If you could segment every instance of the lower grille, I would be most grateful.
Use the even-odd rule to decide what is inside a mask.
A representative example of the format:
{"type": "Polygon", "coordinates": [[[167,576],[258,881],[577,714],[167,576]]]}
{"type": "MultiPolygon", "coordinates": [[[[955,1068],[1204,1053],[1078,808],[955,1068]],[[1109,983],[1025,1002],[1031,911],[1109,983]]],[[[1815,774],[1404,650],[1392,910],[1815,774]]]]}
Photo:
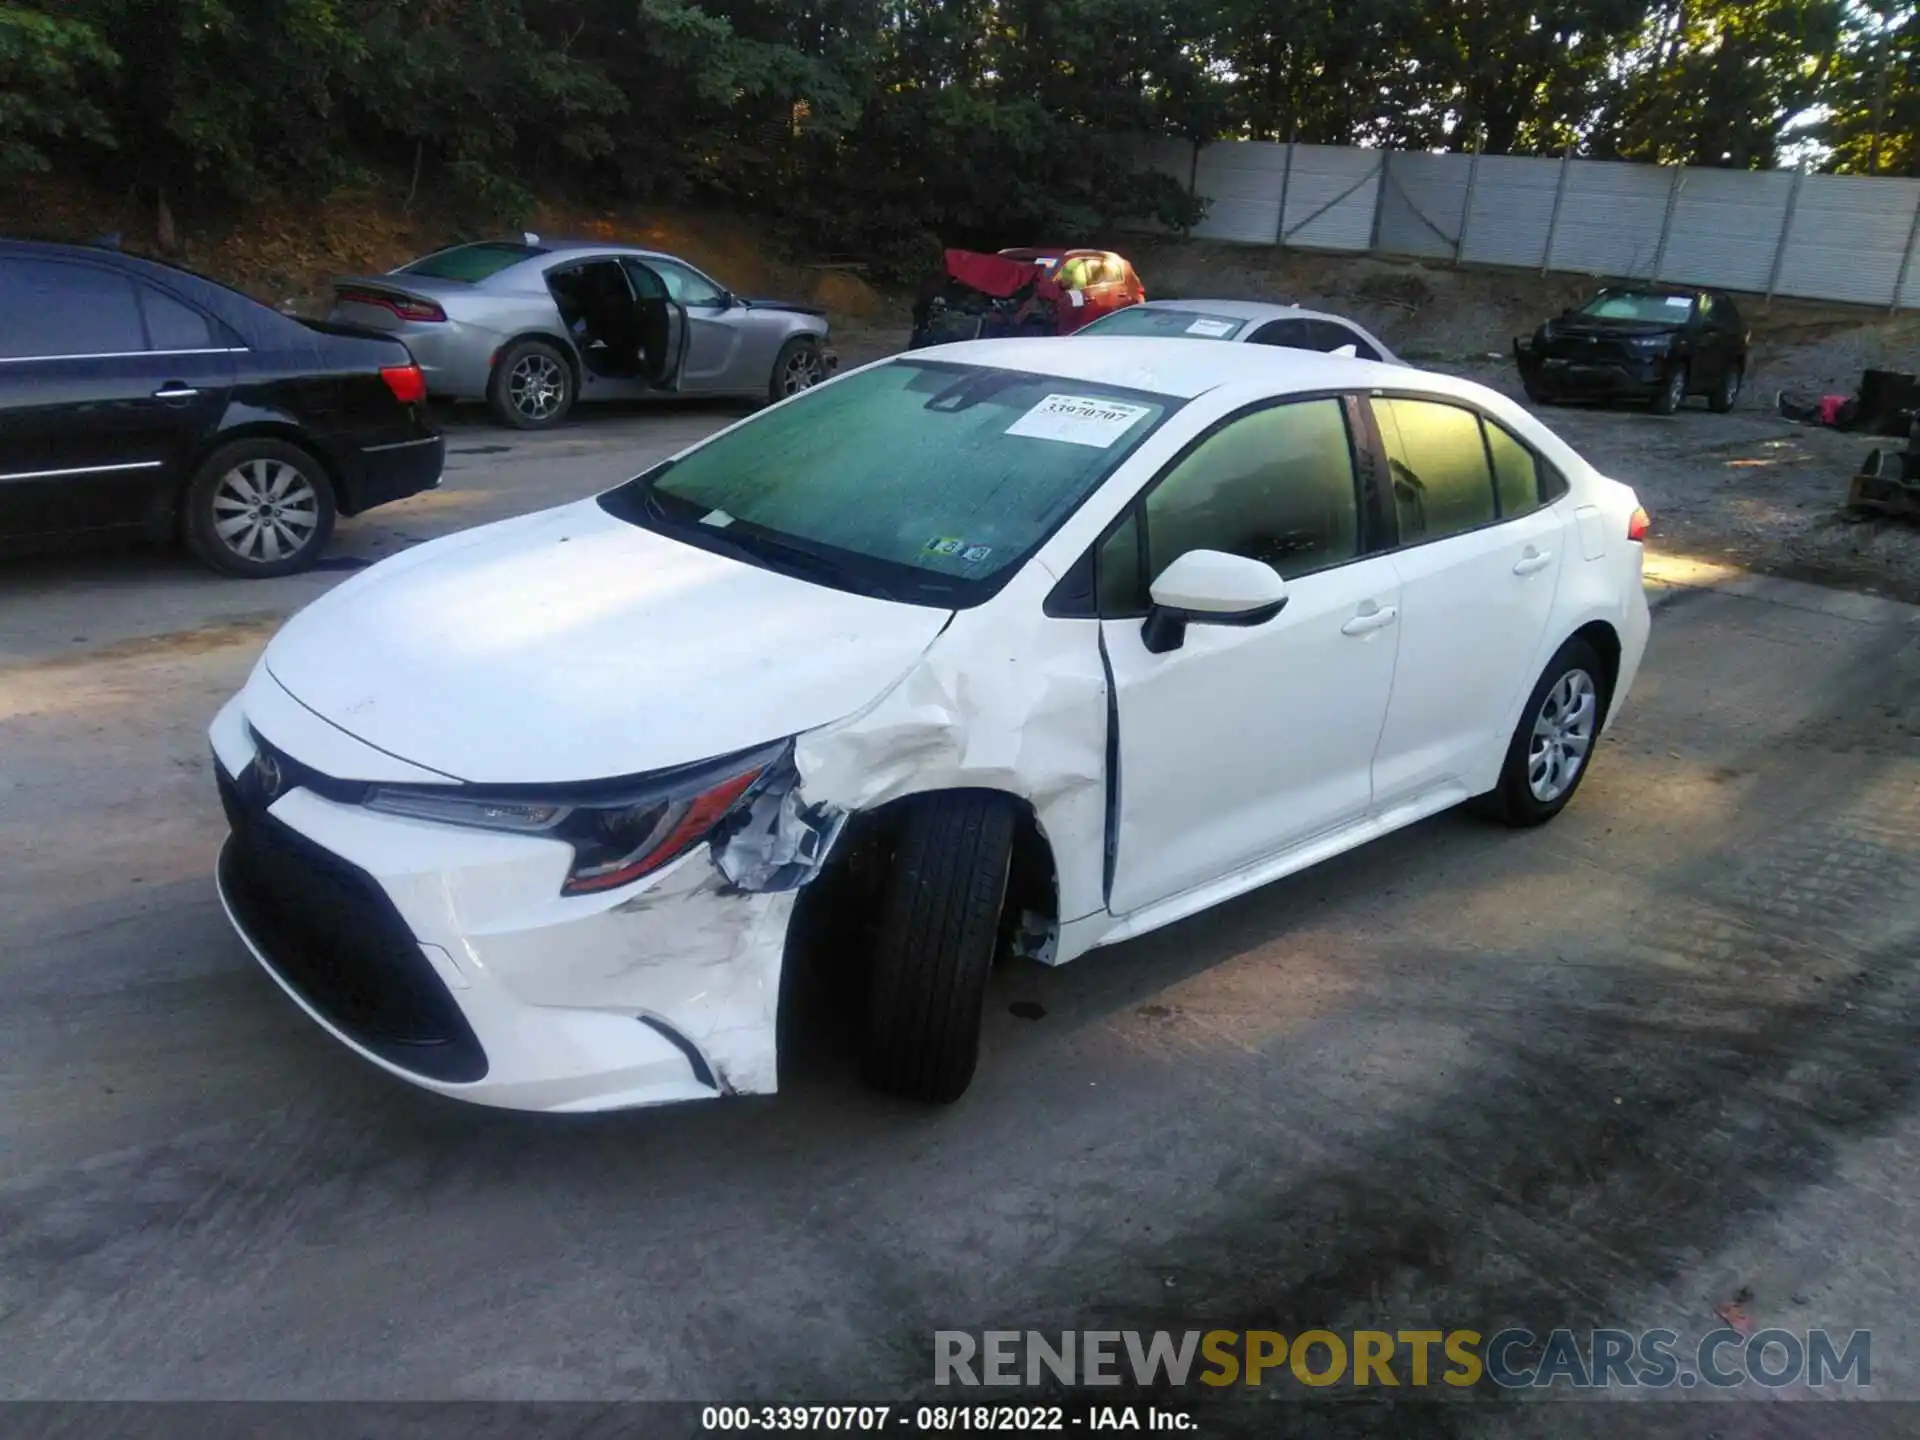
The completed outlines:
{"type": "Polygon", "coordinates": [[[384,892],[363,872],[247,802],[243,789],[222,772],[217,777],[232,831],[219,859],[221,886],[239,922],[276,974],[329,1022],[377,1056],[402,1069],[442,1082],[471,1083],[487,1075],[486,1055],[453,998],[384,892]]]}

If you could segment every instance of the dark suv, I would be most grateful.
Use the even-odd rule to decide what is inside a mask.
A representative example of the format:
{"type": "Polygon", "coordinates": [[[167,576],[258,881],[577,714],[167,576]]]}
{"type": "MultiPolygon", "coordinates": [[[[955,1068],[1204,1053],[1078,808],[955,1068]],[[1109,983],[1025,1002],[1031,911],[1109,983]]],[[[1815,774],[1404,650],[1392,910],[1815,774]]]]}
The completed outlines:
{"type": "Polygon", "coordinates": [[[1747,374],[1750,338],[1733,300],[1722,292],[1683,288],[1605,288],[1585,304],[1545,323],[1530,339],[1515,339],[1515,358],[1528,398],[1538,404],[1576,398],[1648,401],[1657,414],[1674,414],[1690,395],[1703,395],[1716,413],[1732,410],[1747,374]]]}
{"type": "Polygon", "coordinates": [[[0,240],[0,552],[30,549],[73,536],[145,535],[156,540],[179,538],[210,567],[235,576],[272,577],[308,568],[327,545],[335,519],[435,487],[441,479],[445,443],[426,415],[424,377],[403,344],[392,339],[286,316],[198,275],[101,247],[0,240]]]}

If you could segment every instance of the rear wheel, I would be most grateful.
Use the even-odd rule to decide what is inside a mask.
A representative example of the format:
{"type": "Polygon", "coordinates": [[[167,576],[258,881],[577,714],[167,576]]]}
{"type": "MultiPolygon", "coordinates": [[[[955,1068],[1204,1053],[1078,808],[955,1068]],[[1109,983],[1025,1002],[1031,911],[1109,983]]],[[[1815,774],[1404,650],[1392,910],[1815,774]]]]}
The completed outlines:
{"type": "Polygon", "coordinates": [[[1675,364],[1666,373],[1652,403],[1653,413],[1664,416],[1673,415],[1683,406],[1688,392],[1688,372],[1685,364],[1675,364]]]}
{"type": "Polygon", "coordinates": [[[184,537],[191,552],[207,566],[227,574],[252,578],[274,578],[308,569],[318,557],[330,538],[335,518],[335,496],[324,469],[313,455],[289,442],[262,437],[238,440],[216,450],[198,469],[185,494],[184,537]]]}
{"type": "Polygon", "coordinates": [[[986,792],[952,792],[915,800],[902,825],[885,888],[868,985],[862,1065],[869,1084],[886,1092],[925,1102],[950,1103],[966,1091],[976,1068],[987,982],[998,944],[1007,892],[1015,830],[1014,808],[1005,797],[986,792]]]}
{"type": "Polygon", "coordinates": [[[1605,673],[1594,649],[1578,637],[1565,644],[1547,666],[1524,707],[1494,790],[1478,798],[1477,809],[1511,826],[1521,828],[1544,824],[1566,807],[1585,775],[1601,731],[1607,700],[1605,673]]]}
{"type": "Polygon", "coordinates": [[[775,403],[816,385],[826,378],[825,362],[819,342],[812,337],[802,336],[790,339],[782,347],[775,361],[769,385],[769,403],[775,403]]]}
{"type": "Polygon", "coordinates": [[[576,396],[573,372],[564,354],[549,341],[523,340],[509,347],[496,364],[489,386],[489,402],[495,418],[502,423],[520,429],[545,429],[559,424],[570,412],[576,396]]]}

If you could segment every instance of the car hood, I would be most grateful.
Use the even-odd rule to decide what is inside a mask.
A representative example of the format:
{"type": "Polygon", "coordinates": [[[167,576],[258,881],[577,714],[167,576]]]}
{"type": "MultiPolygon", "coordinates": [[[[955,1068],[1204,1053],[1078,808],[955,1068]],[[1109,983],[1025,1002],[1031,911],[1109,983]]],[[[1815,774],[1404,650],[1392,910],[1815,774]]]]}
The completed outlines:
{"type": "Polygon", "coordinates": [[[828,724],[864,707],[907,671],[950,621],[952,612],[852,594],[768,571],[619,521],[590,500],[432,541],[366,570],[296,615],[271,642],[263,659],[271,676],[304,706],[367,744],[450,777],[476,783],[563,783],[633,775],[716,756],[828,724]]]}
{"type": "Polygon", "coordinates": [[[741,297],[741,301],[747,308],[788,312],[824,318],[828,312],[824,309],[816,306],[783,300],[752,297],[741,297]]]}
{"type": "Polygon", "coordinates": [[[1551,337],[1614,338],[1651,335],[1676,335],[1686,328],[1684,322],[1665,323],[1656,321],[1612,320],[1593,317],[1562,317],[1547,323],[1543,330],[1551,337]]]}

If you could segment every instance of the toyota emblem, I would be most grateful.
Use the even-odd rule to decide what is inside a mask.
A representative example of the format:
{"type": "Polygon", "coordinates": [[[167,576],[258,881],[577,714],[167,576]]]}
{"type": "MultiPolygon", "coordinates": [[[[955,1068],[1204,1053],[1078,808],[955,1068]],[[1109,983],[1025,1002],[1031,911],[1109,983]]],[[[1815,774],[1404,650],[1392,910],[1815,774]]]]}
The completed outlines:
{"type": "Polygon", "coordinates": [[[263,751],[257,757],[255,765],[262,795],[265,800],[271,801],[277,797],[283,784],[283,777],[277,759],[270,753],[263,751]]]}

